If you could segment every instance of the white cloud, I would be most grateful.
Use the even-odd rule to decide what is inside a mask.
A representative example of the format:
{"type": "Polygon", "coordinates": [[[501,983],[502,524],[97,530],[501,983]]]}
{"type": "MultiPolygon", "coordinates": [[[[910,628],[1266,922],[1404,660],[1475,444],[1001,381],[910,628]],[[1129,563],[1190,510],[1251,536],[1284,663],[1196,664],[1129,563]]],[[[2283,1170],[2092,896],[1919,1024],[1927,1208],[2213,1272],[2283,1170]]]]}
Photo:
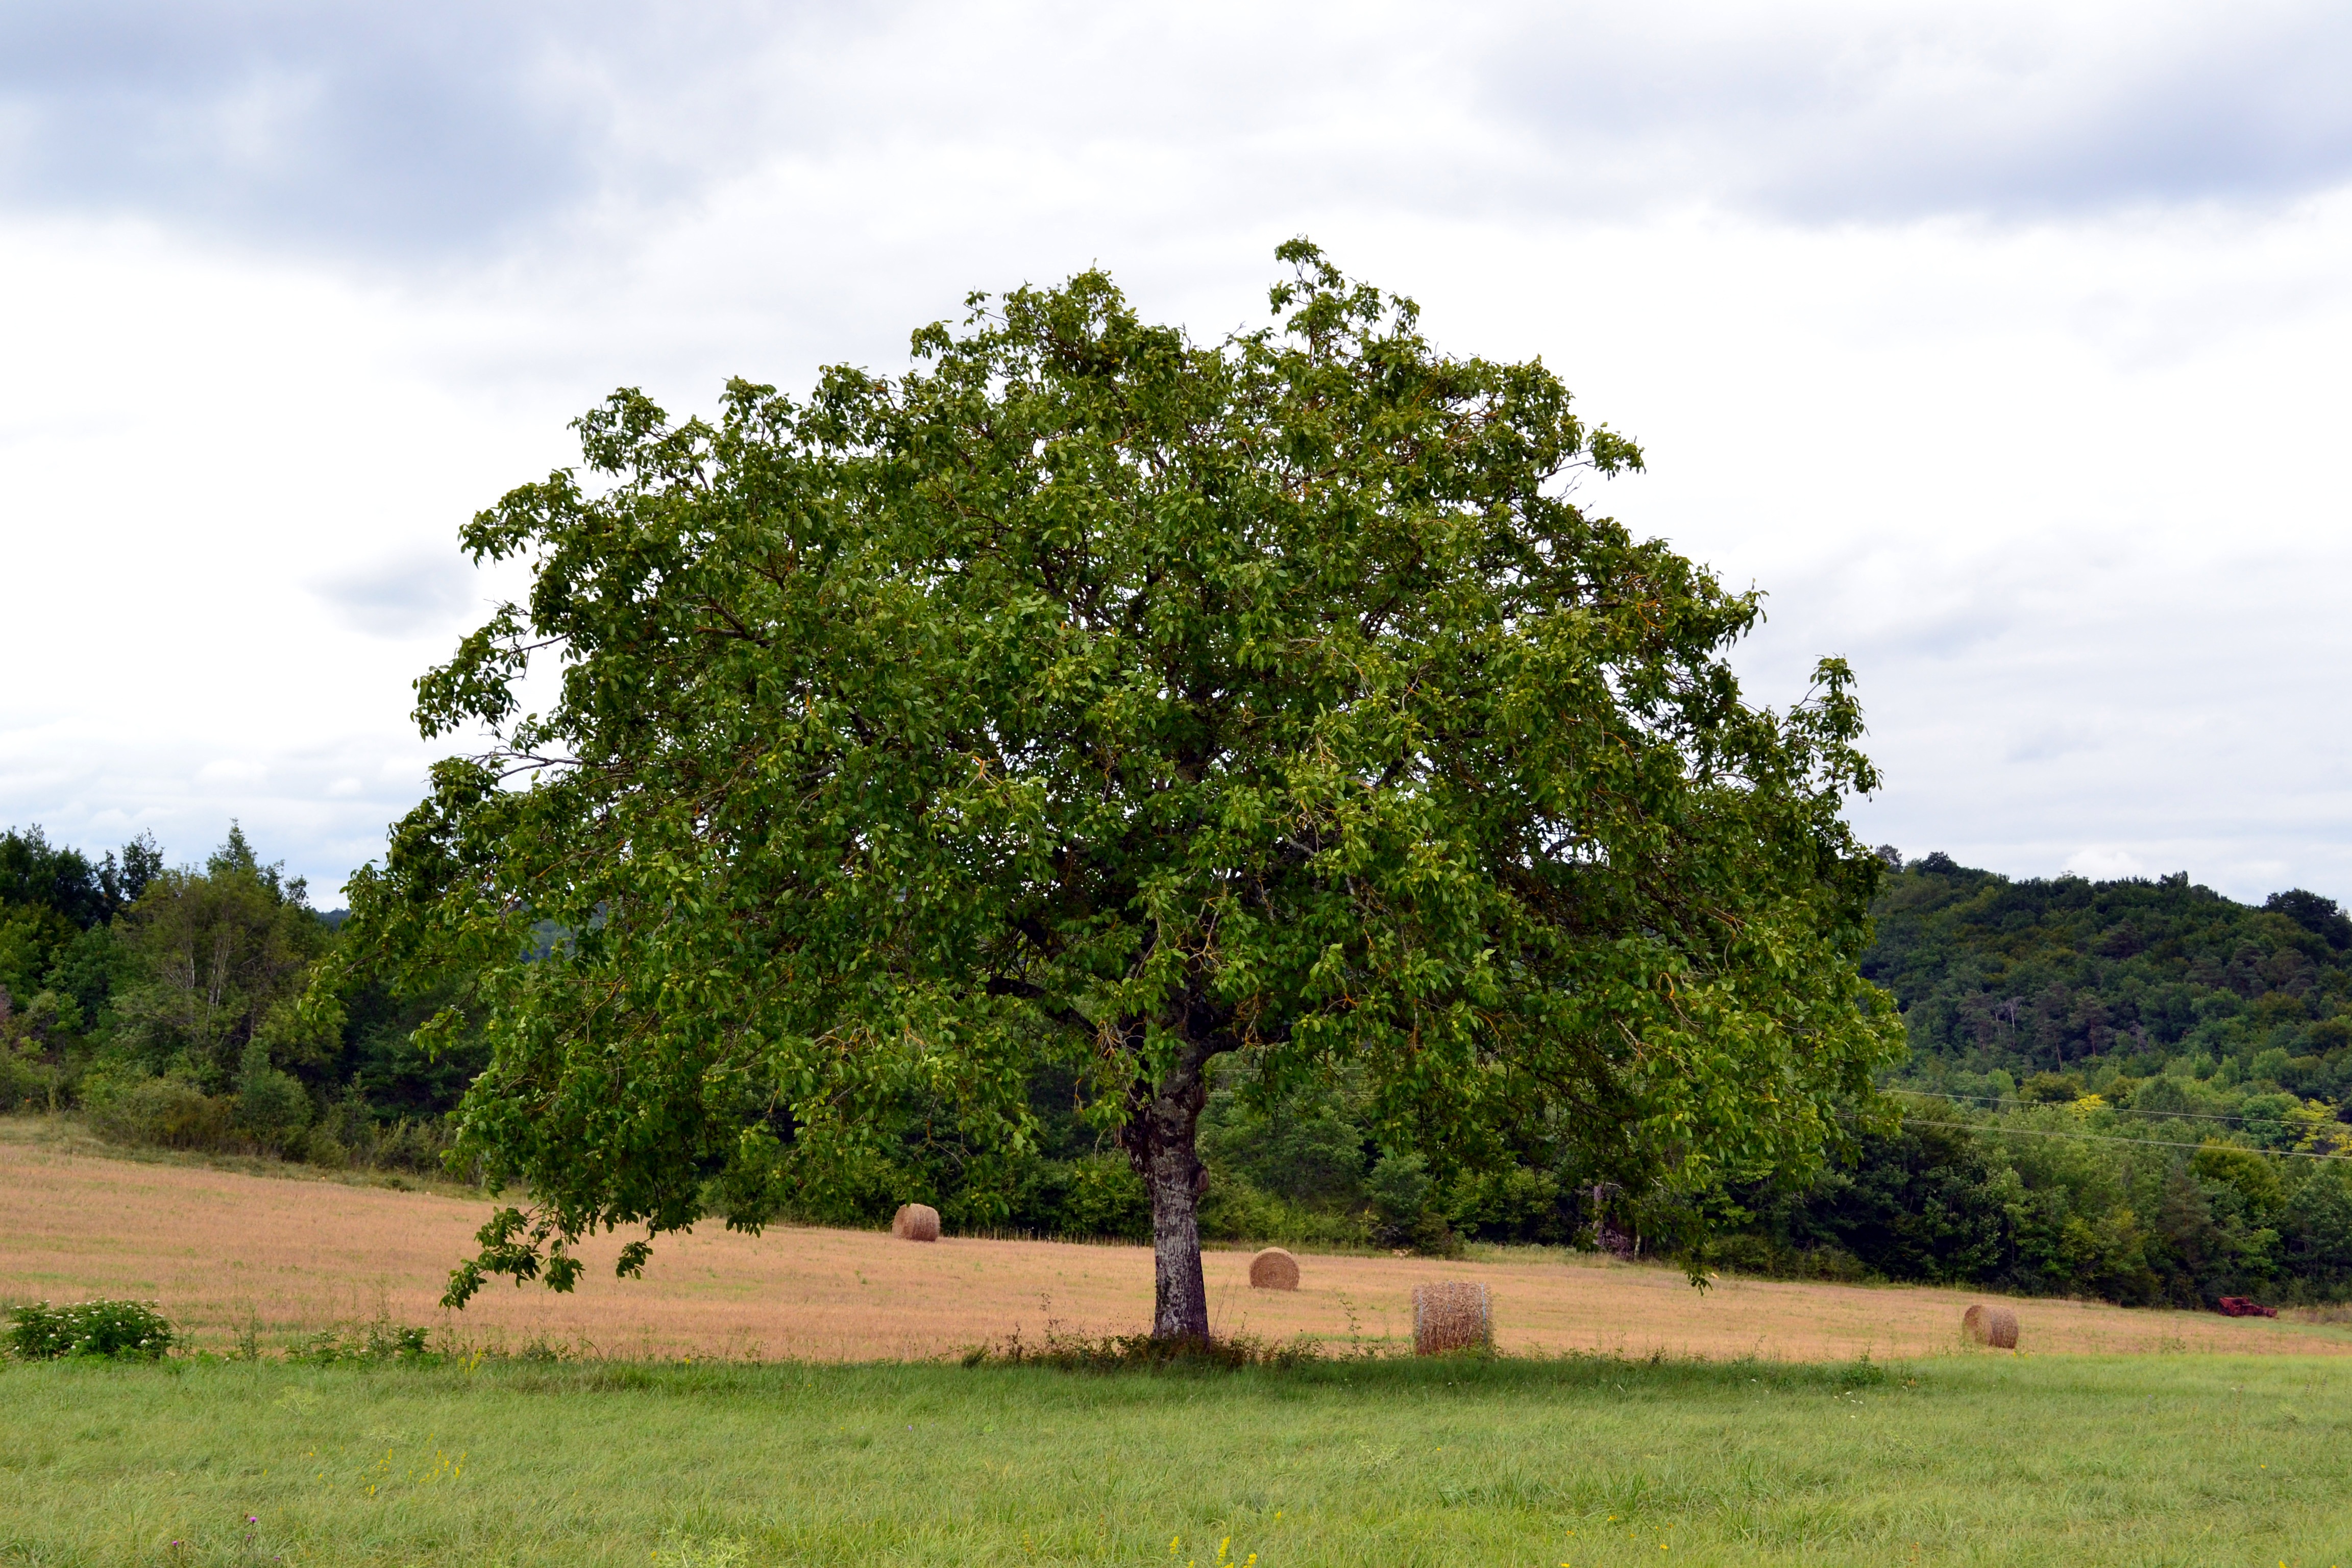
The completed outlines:
{"type": "Polygon", "coordinates": [[[1194,185],[1260,214],[1335,195],[1365,209],[1506,217],[1538,208],[1620,215],[1706,203],[1803,220],[2068,214],[2145,203],[2295,199],[2352,174],[2352,21],[2326,4],[1937,5],[1788,0],[1774,5],[1381,5],[1076,6],[1060,0],[919,0],[893,5],[754,4],[688,8],[515,0],[387,5],[259,0],[31,0],[0,14],[1,193],[47,211],[164,214],[201,230],[372,258],[475,258],[615,204],[644,217],[688,211],[780,157],[834,166],[862,152],[961,151],[972,164],[1096,163],[1104,184],[1166,195],[1194,185]]]}
{"type": "Polygon", "coordinates": [[[412,548],[394,555],[345,566],[314,580],[309,587],[331,610],[359,629],[379,637],[412,637],[421,632],[446,630],[478,608],[474,571],[445,545],[436,550],[412,548]]]}
{"type": "Polygon", "coordinates": [[[2340,79],[2345,28],[2322,7],[1872,7],[1456,9],[1444,28],[1409,9],[1149,8],[982,5],[721,10],[652,44],[626,8],[425,10],[249,9],[186,47],[144,7],[18,11],[1,36],[0,152],[20,211],[0,220],[12,375],[0,388],[9,608],[1,624],[0,815],[100,848],[150,825],[176,856],[200,856],[235,817],[323,890],[377,849],[432,755],[407,727],[411,681],[516,580],[467,566],[453,544],[464,517],[572,456],[563,423],[615,384],[641,384],[679,412],[708,408],[729,374],[802,386],[823,362],[897,365],[913,324],[959,313],[963,294],[1108,264],[1145,310],[1209,334],[1261,320],[1274,244],[1307,231],[1352,270],[1419,297],[1443,346],[1547,359],[1593,414],[1645,442],[1651,473],[1586,490],[1590,501],[1769,592],[1769,622],[1739,659],[1759,691],[1785,703],[1821,652],[1854,660],[1888,788],[1857,813],[1867,837],[2022,873],[2055,873],[2095,851],[2253,896],[2294,881],[2352,897],[2352,742],[2333,721],[2352,632],[2334,603],[2352,561],[2352,508],[2332,467],[2352,397],[2352,168],[2340,79]],[[138,111],[68,171],[38,140],[127,103],[138,111]],[[205,114],[202,170],[155,164],[137,139],[205,114]],[[396,132],[439,104],[472,151],[396,132]],[[30,15],[58,29],[39,80],[17,40],[30,15]],[[204,773],[225,757],[264,770],[242,782],[204,773]]]}
{"type": "Polygon", "coordinates": [[[1942,213],[2035,217],[2180,201],[2288,198],[2339,183],[2352,168],[2352,107],[2339,89],[2352,49],[2352,25],[2338,8],[2309,5],[1933,5],[1571,7],[1504,29],[1488,68],[1507,103],[1552,150],[1554,176],[1571,189],[1608,188],[1622,202],[1664,191],[1809,220],[1899,219],[1942,213]]]}
{"type": "Polygon", "coordinates": [[[2146,877],[2148,869],[2138,857],[2123,847],[2113,846],[2090,846],[2078,850],[2066,860],[2064,868],[2068,873],[2093,880],[2107,880],[2146,877]]]}

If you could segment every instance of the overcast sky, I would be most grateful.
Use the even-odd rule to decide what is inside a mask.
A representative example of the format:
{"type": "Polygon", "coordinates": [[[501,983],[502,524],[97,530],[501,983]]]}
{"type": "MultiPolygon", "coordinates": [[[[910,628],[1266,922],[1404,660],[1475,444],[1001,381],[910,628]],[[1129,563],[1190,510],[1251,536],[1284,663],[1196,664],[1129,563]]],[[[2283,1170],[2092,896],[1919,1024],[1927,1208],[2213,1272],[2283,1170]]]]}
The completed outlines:
{"type": "Polygon", "coordinates": [[[1853,813],[1867,837],[2021,875],[2189,873],[2240,899],[2297,884],[2352,901],[2351,497],[2343,476],[2352,389],[2352,11],[2339,4],[2093,5],[1347,5],[353,4],[14,0],[0,16],[0,817],[96,852],[151,829],[175,860],[200,858],[235,819],[328,902],[421,788],[408,684],[503,592],[456,552],[464,517],[572,456],[565,421],[621,384],[693,413],[733,374],[798,388],[827,362],[897,370],[911,327],[958,313],[962,296],[1106,265],[1146,311],[1211,337],[1262,320],[1276,243],[1307,233],[1351,272],[1418,299],[1442,348],[1544,361],[1650,457],[1648,474],[1587,487],[1580,499],[1769,594],[1769,623],[1737,657],[1754,696],[1786,704],[1820,653],[1854,663],[1887,788],[1853,813]]]}

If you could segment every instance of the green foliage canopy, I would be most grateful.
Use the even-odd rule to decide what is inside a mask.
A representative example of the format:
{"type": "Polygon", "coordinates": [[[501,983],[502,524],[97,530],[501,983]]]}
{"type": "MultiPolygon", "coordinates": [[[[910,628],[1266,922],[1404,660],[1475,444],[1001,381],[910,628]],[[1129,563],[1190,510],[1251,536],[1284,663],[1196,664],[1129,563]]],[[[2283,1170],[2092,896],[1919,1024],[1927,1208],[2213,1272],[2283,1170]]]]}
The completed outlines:
{"type": "Polygon", "coordinates": [[[0,831],[0,989],[21,1004],[60,978],[67,981],[66,994],[86,1008],[94,998],[81,993],[104,987],[76,984],[92,966],[91,943],[83,940],[135,903],[163,865],[152,839],[143,835],[125,847],[121,860],[110,852],[95,862],[68,847],[51,846],[39,825],[0,831]]]}
{"type": "Polygon", "coordinates": [[[331,944],[331,932],[310,908],[302,879],[286,879],[279,866],[263,863],[236,824],[200,872],[193,868],[157,870],[121,922],[121,938],[137,962],[137,976],[113,997],[125,1048],[152,1071],[177,1065],[209,1086],[224,1086],[243,1071],[248,1045],[260,1040],[283,1062],[323,1056],[331,1040],[302,1027],[294,1010],[311,967],[331,944]]]}
{"type": "Polygon", "coordinates": [[[973,302],[965,331],[926,327],[902,378],[831,370],[806,403],[737,381],[716,424],[680,423],[629,391],[580,420],[585,467],[513,491],[465,531],[476,559],[528,561],[534,584],[418,683],[425,734],[488,730],[485,753],[445,762],[379,867],[357,877],[341,968],[417,984],[469,973],[493,1056],[464,1103],[460,1147],[496,1182],[528,1185],[451,1287],[460,1302],[493,1270],[571,1284],[577,1237],[598,1227],[758,1224],[850,1163],[881,1106],[918,1093],[978,1145],[1017,1151],[1030,1132],[1024,1085],[1041,1060],[1065,1063],[1150,1190],[1159,1269],[1155,1333],[1203,1333],[1194,1137],[1209,1061],[1233,1052],[1267,1091],[1347,1068],[1391,1142],[1443,1168],[1483,1160],[1531,1121],[1566,1130],[1622,1179],[1705,1195],[1731,1179],[1807,1168],[1897,1043],[1891,1014],[1854,970],[1880,867],[1840,820],[1846,795],[1874,786],[1845,667],[1827,660],[1811,698],[1786,714],[1747,705],[1722,656],[1759,613],[1697,565],[1573,503],[1569,479],[1639,466],[1629,441],[1581,420],[1543,365],[1443,357],[1421,337],[1412,303],[1353,283],[1297,241],[1272,327],[1205,345],[1139,320],[1104,275],[973,302]],[[552,653],[562,679],[543,713],[521,706],[531,659],[552,653]]]}

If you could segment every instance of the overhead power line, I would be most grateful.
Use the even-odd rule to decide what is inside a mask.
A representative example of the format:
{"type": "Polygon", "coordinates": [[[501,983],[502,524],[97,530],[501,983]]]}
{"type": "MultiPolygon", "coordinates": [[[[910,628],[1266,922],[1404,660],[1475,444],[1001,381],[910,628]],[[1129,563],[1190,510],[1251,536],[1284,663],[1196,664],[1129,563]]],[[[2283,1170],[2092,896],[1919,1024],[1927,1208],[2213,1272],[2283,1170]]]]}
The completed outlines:
{"type": "Polygon", "coordinates": [[[2179,1148],[2197,1150],[2211,1147],[2280,1157],[2334,1162],[2352,1162],[2352,1155],[2287,1150],[2253,1149],[2236,1145],[2135,1138],[2113,1135],[1972,1123],[1947,1123],[1906,1120],[1905,1125],[1990,1134],[2028,1136],[2073,1141],[2125,1142],[2141,1146],[2179,1148]]]}
{"type": "MultiPolygon", "coordinates": [[[[2007,1108],[2028,1109],[2050,1108],[2071,1109],[2076,1102],[2030,1101],[2002,1097],[1968,1096],[1896,1087],[1884,1092],[2007,1108]]],[[[2209,1121],[2244,1125],[2273,1124],[2269,1119],[2204,1113],[2156,1110],[2103,1102],[2100,1109],[2140,1117],[2209,1121]]]]}

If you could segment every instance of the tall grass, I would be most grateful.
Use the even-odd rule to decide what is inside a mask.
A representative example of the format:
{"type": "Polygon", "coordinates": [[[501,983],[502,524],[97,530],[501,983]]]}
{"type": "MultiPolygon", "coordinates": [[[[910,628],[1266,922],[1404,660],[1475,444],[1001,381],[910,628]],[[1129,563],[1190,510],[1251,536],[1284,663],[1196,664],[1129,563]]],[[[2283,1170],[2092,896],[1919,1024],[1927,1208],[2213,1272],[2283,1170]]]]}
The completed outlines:
{"type": "Polygon", "coordinates": [[[0,1562],[65,1563],[866,1563],[1305,1564],[1956,1563],[2352,1563],[2352,1368],[2334,1362],[2204,1358],[1980,1358],[1902,1366],[1436,1359],[1103,1375],[1029,1367],[572,1363],[17,1365],[0,1372],[0,1562]]]}
{"type": "Polygon", "coordinates": [[[336,1176],[357,1183],[402,1189],[474,1190],[470,1183],[448,1173],[442,1159],[451,1135],[441,1121],[404,1120],[372,1126],[362,1123],[349,1129],[352,1142],[342,1142],[331,1120],[306,1132],[299,1143],[269,1150],[227,1126],[226,1102],[214,1099],[188,1122],[113,1120],[88,1110],[0,1113],[0,1142],[69,1153],[153,1163],[205,1166],[257,1175],[336,1176]]]}

